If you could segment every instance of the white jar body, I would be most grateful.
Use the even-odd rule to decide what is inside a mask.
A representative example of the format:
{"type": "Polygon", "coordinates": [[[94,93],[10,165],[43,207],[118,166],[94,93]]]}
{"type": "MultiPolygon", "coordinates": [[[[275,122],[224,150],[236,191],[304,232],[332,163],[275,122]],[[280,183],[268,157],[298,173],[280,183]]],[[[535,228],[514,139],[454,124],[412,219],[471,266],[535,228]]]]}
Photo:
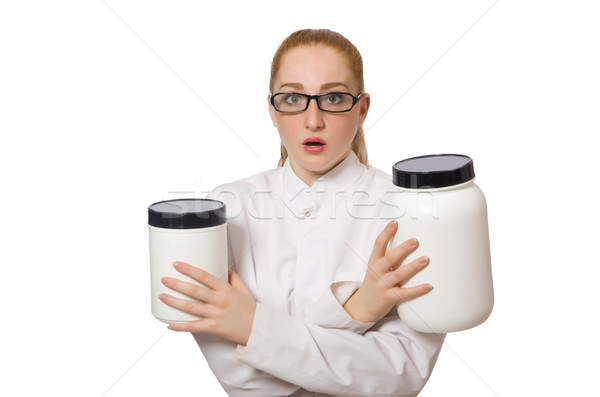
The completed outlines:
{"type": "Polygon", "coordinates": [[[178,298],[192,300],[188,297],[164,286],[160,280],[166,276],[172,277],[202,286],[203,285],[177,271],[173,266],[173,262],[180,261],[185,262],[202,269],[224,281],[228,282],[227,243],[226,223],[221,225],[203,228],[185,229],[172,229],[149,226],[150,267],[151,275],[151,306],[152,314],[162,322],[171,323],[199,320],[199,317],[185,313],[163,303],[158,297],[162,293],[167,293],[178,298]]]}
{"type": "Polygon", "coordinates": [[[431,333],[444,333],[465,330],[483,323],[491,312],[494,301],[486,201],[482,191],[473,181],[447,188],[435,189],[406,189],[398,188],[393,196],[393,204],[401,210],[402,215],[397,218],[399,225],[398,230],[392,242],[393,247],[412,237],[417,238],[420,246],[405,260],[403,265],[423,255],[430,257],[430,262],[428,266],[405,283],[404,288],[430,282],[434,289],[425,295],[411,300],[399,303],[397,307],[400,318],[414,330],[431,333]]]}

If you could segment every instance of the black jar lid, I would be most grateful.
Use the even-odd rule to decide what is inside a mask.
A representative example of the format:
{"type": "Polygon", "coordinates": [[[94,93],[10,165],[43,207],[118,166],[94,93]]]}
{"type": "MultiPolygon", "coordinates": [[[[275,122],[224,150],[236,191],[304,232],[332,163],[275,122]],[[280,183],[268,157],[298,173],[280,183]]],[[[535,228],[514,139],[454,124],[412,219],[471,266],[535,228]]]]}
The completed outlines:
{"type": "Polygon", "coordinates": [[[393,167],[393,181],[394,185],[405,188],[414,189],[427,189],[447,187],[463,183],[472,180],[475,176],[473,161],[470,157],[464,155],[452,154],[440,154],[436,155],[429,155],[410,158],[397,162],[393,167]]]}
{"type": "Polygon", "coordinates": [[[191,198],[189,199],[177,199],[158,202],[153,204],[148,207],[148,224],[155,227],[173,229],[181,229],[204,228],[220,225],[226,223],[226,205],[221,201],[210,199],[191,198]]]}

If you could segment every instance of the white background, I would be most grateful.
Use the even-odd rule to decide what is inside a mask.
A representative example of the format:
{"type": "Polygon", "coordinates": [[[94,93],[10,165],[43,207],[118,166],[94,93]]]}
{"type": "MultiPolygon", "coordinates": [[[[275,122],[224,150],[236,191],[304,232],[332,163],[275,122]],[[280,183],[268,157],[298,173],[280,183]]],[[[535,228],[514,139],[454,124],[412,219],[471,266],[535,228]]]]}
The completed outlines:
{"type": "Polygon", "coordinates": [[[0,127],[1,323],[0,351],[2,395],[118,396],[167,395],[224,396],[191,336],[170,332],[150,314],[146,207],[154,201],[181,196],[199,196],[213,187],[277,165],[279,139],[267,115],[268,76],[272,55],[283,38],[300,27],[326,27],[341,32],[356,44],[365,59],[365,81],[373,103],[365,125],[371,163],[389,173],[394,162],[415,155],[452,152],[473,156],[478,182],[488,199],[496,298],[495,310],[485,325],[449,336],[423,396],[526,396],[591,395],[597,388],[599,346],[595,324],[598,311],[598,180],[597,145],[591,142],[600,133],[600,15],[595,1],[378,1],[220,2],[87,0],[2,2],[0,6],[0,127]]]}

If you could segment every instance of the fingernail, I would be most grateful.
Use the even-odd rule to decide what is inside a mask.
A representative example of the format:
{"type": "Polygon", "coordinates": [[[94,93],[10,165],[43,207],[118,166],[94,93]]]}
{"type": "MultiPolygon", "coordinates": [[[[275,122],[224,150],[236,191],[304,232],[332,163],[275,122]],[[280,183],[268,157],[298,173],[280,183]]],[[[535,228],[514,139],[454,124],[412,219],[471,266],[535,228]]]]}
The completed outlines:
{"type": "Polygon", "coordinates": [[[409,244],[412,246],[416,246],[418,244],[418,240],[414,238],[412,238],[409,240],[409,244]]]}
{"type": "Polygon", "coordinates": [[[181,264],[178,262],[174,262],[173,265],[175,268],[180,268],[181,264]]]}
{"type": "Polygon", "coordinates": [[[425,264],[429,262],[429,257],[425,256],[422,256],[420,259],[420,263],[423,264],[425,264]]]}

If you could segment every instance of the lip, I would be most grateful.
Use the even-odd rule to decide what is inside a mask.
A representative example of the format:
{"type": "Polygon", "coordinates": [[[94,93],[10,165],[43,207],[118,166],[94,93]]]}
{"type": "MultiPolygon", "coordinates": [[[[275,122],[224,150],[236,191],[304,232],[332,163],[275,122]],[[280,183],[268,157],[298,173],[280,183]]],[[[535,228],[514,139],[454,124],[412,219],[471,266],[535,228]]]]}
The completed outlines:
{"type": "Polygon", "coordinates": [[[326,147],[326,142],[319,138],[315,137],[311,137],[306,139],[305,139],[302,144],[305,151],[309,153],[320,153],[324,151],[326,147]],[[306,144],[309,142],[318,142],[322,144],[321,146],[311,146],[306,144]]]}

